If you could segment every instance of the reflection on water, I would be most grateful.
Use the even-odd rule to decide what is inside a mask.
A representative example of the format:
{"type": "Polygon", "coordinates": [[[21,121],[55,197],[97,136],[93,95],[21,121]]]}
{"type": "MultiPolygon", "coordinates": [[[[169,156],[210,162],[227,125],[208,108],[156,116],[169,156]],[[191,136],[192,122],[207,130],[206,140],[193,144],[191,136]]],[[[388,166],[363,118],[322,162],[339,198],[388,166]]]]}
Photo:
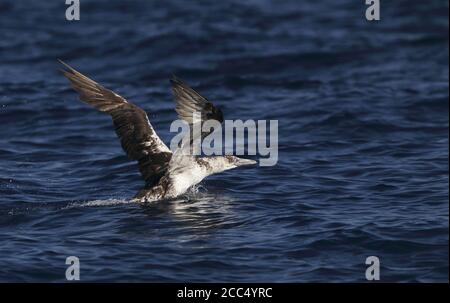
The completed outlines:
{"type": "Polygon", "coordinates": [[[163,213],[170,215],[172,219],[190,229],[194,232],[203,234],[211,229],[221,227],[225,224],[230,224],[233,219],[233,198],[225,194],[218,195],[214,193],[203,190],[199,190],[196,188],[185,196],[181,198],[171,200],[159,201],[141,205],[144,214],[148,215],[150,219],[163,213]]]}

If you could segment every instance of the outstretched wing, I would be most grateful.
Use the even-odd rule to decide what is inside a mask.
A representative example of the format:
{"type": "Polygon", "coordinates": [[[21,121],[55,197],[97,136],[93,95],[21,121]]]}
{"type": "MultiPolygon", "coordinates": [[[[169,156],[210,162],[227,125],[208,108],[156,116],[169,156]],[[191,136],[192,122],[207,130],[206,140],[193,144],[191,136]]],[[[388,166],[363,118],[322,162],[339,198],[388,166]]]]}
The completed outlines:
{"type": "MultiPolygon", "coordinates": [[[[216,120],[221,123],[224,121],[222,112],[219,108],[214,106],[213,104],[190,87],[180,79],[175,76],[173,76],[171,80],[172,88],[176,102],[176,107],[175,109],[178,114],[179,118],[185,120],[190,126],[192,133],[193,124],[198,122],[193,120],[193,113],[196,111],[201,118],[202,125],[206,120],[216,120]]],[[[209,132],[205,132],[201,134],[203,137],[209,134],[209,132]]]]}
{"type": "Polygon", "coordinates": [[[148,187],[157,183],[166,170],[172,154],[169,149],[158,136],[151,125],[144,110],[133,104],[117,94],[80,73],[65,63],[60,61],[67,69],[62,71],[64,75],[70,80],[72,86],[80,95],[81,100],[102,112],[108,113],[112,118],[116,132],[121,142],[122,147],[130,159],[138,161],[140,171],[148,187]]]}

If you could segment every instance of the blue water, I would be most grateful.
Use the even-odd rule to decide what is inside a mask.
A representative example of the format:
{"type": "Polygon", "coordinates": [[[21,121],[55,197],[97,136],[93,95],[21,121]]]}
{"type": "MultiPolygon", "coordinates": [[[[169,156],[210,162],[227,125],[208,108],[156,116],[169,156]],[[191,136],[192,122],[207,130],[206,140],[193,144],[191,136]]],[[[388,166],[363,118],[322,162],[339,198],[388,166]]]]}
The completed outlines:
{"type": "Polygon", "coordinates": [[[66,22],[64,1],[0,1],[0,281],[65,282],[66,256],[78,256],[81,262],[81,281],[108,281],[365,282],[366,256],[380,257],[382,282],[448,282],[449,110],[448,1],[382,1],[380,22],[366,22],[364,1],[110,1],[81,1],[81,21],[66,22]],[[168,78],[174,72],[222,108],[226,119],[279,119],[279,161],[275,167],[242,168],[208,178],[197,193],[175,201],[164,201],[143,207],[128,201],[143,185],[135,163],[128,161],[115,135],[110,118],[80,102],[58,70],[58,57],[147,110],[155,128],[167,144],[172,136],[168,126],[176,117],[168,78]]]}

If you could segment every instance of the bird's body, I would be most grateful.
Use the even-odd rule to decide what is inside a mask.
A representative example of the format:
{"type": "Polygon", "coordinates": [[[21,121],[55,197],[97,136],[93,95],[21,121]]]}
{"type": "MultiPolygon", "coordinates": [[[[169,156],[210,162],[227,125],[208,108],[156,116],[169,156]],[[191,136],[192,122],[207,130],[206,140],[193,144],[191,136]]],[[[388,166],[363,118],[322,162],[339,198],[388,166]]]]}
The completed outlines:
{"type": "MultiPolygon", "coordinates": [[[[197,157],[185,151],[191,146],[181,146],[173,153],[157,135],[146,114],[143,110],[112,91],[105,88],[96,82],[80,73],[61,61],[67,69],[61,72],[69,79],[73,87],[80,95],[81,100],[91,105],[100,111],[108,113],[112,118],[116,132],[121,142],[122,147],[130,159],[138,161],[140,171],[146,186],[138,192],[134,199],[139,202],[147,202],[178,197],[183,194],[191,187],[199,183],[207,176],[240,166],[253,164],[257,161],[230,156],[197,157]]],[[[217,120],[222,123],[223,119],[222,112],[211,103],[180,80],[174,77],[171,81],[176,101],[176,110],[180,118],[187,122],[191,126],[196,123],[193,119],[193,113],[198,112],[203,121],[211,119],[217,120]]]]}
{"type": "MultiPolygon", "coordinates": [[[[190,157],[181,163],[176,161],[169,162],[169,166],[165,175],[161,178],[157,184],[149,189],[143,189],[136,195],[135,199],[142,202],[146,202],[164,199],[168,199],[177,197],[185,193],[190,188],[199,183],[205,178],[212,174],[233,168],[233,165],[227,166],[224,161],[234,161],[234,157],[226,158],[228,157],[190,157]]],[[[254,164],[251,162],[247,163],[250,164],[254,164]]],[[[246,160],[244,161],[253,161],[251,160],[246,160]]]]}

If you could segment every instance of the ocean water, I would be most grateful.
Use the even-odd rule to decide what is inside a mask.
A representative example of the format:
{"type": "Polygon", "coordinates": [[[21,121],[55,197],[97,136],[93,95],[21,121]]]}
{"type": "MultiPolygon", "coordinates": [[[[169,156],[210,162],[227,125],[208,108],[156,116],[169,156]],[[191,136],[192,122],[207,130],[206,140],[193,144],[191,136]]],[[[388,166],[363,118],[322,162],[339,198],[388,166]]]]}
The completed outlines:
{"type": "Polygon", "coordinates": [[[381,282],[448,282],[449,232],[449,161],[449,68],[448,1],[382,1],[380,22],[366,22],[364,1],[106,1],[81,0],[81,21],[65,21],[65,1],[0,1],[0,282],[65,282],[66,257],[78,256],[81,266],[81,281],[165,282],[365,282],[366,257],[379,257],[381,282]],[[226,119],[279,119],[279,160],[276,166],[235,169],[206,179],[196,191],[175,201],[163,201],[144,206],[129,202],[142,185],[136,164],[127,159],[114,132],[110,118],[81,103],[59,72],[58,57],[147,110],[151,122],[167,144],[172,136],[168,128],[176,116],[168,78],[175,72],[223,110],[226,119]]]}

